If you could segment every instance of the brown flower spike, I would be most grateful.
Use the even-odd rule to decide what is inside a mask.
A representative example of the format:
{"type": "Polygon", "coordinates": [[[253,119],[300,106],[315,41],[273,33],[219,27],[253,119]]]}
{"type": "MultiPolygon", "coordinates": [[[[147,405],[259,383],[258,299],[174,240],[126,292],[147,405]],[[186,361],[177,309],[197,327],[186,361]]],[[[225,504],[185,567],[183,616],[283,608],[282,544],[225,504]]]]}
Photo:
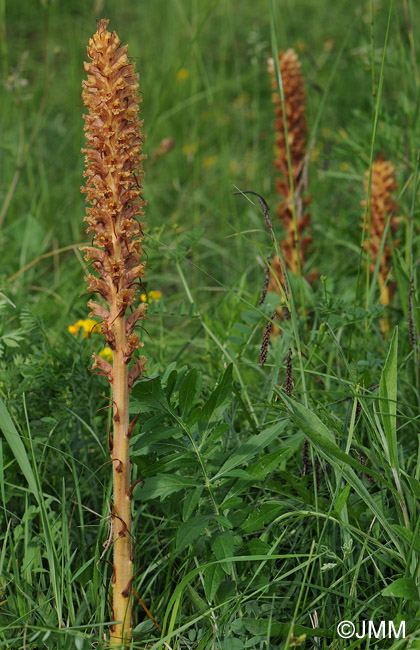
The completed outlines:
{"type": "MultiPolygon", "coordinates": [[[[390,161],[384,160],[383,156],[378,156],[377,160],[372,164],[370,196],[370,271],[373,275],[379,254],[382,240],[388,218],[391,214],[390,227],[391,232],[396,232],[400,219],[395,214],[397,207],[394,194],[398,187],[395,178],[395,169],[390,161]]],[[[393,286],[387,281],[390,271],[391,249],[389,244],[385,244],[381,257],[378,275],[378,281],[381,303],[386,306],[390,304],[393,286]]],[[[367,196],[369,179],[369,169],[365,173],[364,184],[365,196],[367,196]]],[[[386,334],[389,326],[386,320],[382,320],[382,330],[386,334]]],[[[368,246],[368,238],[367,237],[364,244],[366,251],[368,246]]],[[[367,199],[361,203],[365,209],[367,199]]],[[[368,223],[366,223],[366,231],[368,228],[368,223]]]]}
{"type": "Polygon", "coordinates": [[[89,41],[87,51],[90,62],[84,64],[88,77],[83,83],[82,98],[89,112],[84,116],[85,122],[86,147],[82,150],[85,155],[86,169],[84,173],[86,185],[82,190],[87,196],[87,233],[93,233],[92,246],[81,247],[97,275],[87,274],[88,291],[101,295],[107,305],[107,309],[91,299],[88,303],[92,315],[101,319],[101,331],[113,353],[113,366],[96,354],[93,368],[108,379],[112,386],[113,402],[113,434],[110,446],[113,470],[114,499],[113,514],[113,619],[118,622],[111,629],[111,647],[127,646],[131,636],[131,591],[133,576],[133,564],[131,534],[131,500],[129,444],[132,428],[129,423],[128,397],[134,382],[145,371],[145,357],[133,358],[135,351],[142,346],[133,330],[139,320],[145,318],[146,304],[133,308],[145,265],[141,260],[144,223],[137,221],[143,214],[142,181],[143,177],[142,162],[145,156],[141,154],[143,138],[139,116],[138,77],[127,53],[128,47],[122,46],[117,34],[107,30],[108,20],[100,20],[96,33],[89,41]],[[128,308],[132,313],[125,317],[128,308]],[[129,369],[130,360],[135,364],[129,369]]]}
{"type": "MultiPolygon", "coordinates": [[[[285,107],[288,137],[297,221],[297,233],[295,233],[293,218],[293,199],[289,179],[289,171],[284,124],[281,101],[276,89],[275,71],[273,61],[269,61],[269,71],[271,75],[276,119],[275,124],[276,140],[274,165],[281,172],[276,182],[276,189],[282,199],[276,215],[282,220],[285,232],[285,236],[280,245],[287,267],[297,275],[299,267],[303,268],[305,251],[313,240],[310,235],[303,236],[303,232],[310,222],[311,218],[310,214],[303,214],[310,200],[309,196],[303,199],[304,179],[303,173],[306,150],[307,128],[305,116],[305,105],[306,101],[301,66],[297,55],[293,48],[279,54],[279,62],[285,99],[285,107]],[[298,240],[299,264],[296,249],[296,238],[298,240]]],[[[272,266],[279,280],[283,284],[280,262],[274,258],[272,266]]],[[[272,279],[269,290],[280,292],[276,280],[272,279]]]]}

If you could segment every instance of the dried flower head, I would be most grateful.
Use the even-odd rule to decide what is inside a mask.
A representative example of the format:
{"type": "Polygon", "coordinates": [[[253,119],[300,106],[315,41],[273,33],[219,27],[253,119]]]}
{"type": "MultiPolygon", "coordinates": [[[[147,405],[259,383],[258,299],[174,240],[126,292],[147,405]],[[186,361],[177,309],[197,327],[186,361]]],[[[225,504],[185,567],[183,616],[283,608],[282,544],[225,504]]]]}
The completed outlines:
{"type": "MultiPolygon", "coordinates": [[[[370,195],[370,272],[374,273],[387,221],[391,214],[390,229],[393,233],[397,229],[400,220],[395,214],[397,207],[395,193],[398,187],[395,178],[395,169],[391,162],[384,160],[383,156],[379,156],[377,160],[372,165],[370,195]]],[[[378,275],[378,283],[380,290],[380,297],[382,304],[389,305],[392,294],[392,285],[387,281],[390,271],[391,250],[389,244],[385,244],[381,257],[378,275]]],[[[369,169],[365,173],[364,186],[365,198],[361,204],[366,208],[369,178],[369,169]]],[[[364,246],[367,251],[369,238],[366,238],[364,246]]],[[[365,230],[369,228],[367,222],[365,230]]]]}
{"type": "MultiPolygon", "coordinates": [[[[305,106],[306,102],[301,65],[296,53],[292,48],[279,54],[279,63],[285,100],[285,108],[291,167],[291,174],[293,179],[294,199],[290,185],[289,168],[286,139],[281,101],[276,89],[276,83],[274,65],[269,65],[269,70],[272,78],[273,98],[276,118],[275,125],[276,139],[274,163],[280,174],[276,182],[276,189],[282,199],[276,215],[282,220],[285,231],[285,235],[280,245],[287,267],[293,272],[297,274],[299,267],[303,268],[305,251],[312,242],[311,236],[303,234],[312,217],[304,212],[309,201],[309,197],[303,198],[302,191],[306,183],[304,172],[304,166],[306,151],[307,129],[305,114],[305,106]],[[297,234],[295,230],[293,220],[293,199],[295,203],[297,222],[297,234]],[[298,243],[299,255],[299,264],[296,249],[296,239],[298,243]]],[[[269,286],[271,291],[279,291],[277,281],[273,278],[269,286]]],[[[283,284],[281,273],[278,280],[283,284]]],[[[276,259],[272,265],[276,267],[276,259]]]]}

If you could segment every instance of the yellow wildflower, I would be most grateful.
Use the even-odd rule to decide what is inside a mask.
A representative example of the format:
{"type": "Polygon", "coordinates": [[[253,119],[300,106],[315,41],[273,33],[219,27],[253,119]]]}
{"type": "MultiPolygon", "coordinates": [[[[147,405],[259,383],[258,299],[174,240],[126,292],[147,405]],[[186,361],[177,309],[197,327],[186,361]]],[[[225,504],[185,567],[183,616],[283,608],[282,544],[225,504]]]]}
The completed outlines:
{"type": "Polygon", "coordinates": [[[144,293],[140,295],[140,298],[142,302],[146,302],[148,301],[150,303],[154,301],[159,301],[159,300],[162,296],[162,292],[157,290],[151,290],[148,295],[148,296],[144,293]]]}
{"type": "Polygon", "coordinates": [[[204,169],[212,166],[217,162],[218,157],[214,155],[213,156],[209,156],[203,159],[202,165],[204,169]]]}
{"type": "Polygon", "coordinates": [[[177,73],[176,76],[178,81],[180,82],[184,82],[189,76],[189,72],[188,70],[184,68],[180,68],[177,73]]]}
{"type": "Polygon", "coordinates": [[[76,337],[78,336],[78,333],[81,328],[83,329],[83,338],[87,338],[91,336],[92,333],[100,333],[100,324],[96,321],[92,319],[88,318],[79,320],[73,325],[68,326],[68,331],[76,337]]]}
{"type": "Polygon", "coordinates": [[[111,362],[113,361],[113,352],[109,346],[106,346],[104,349],[99,352],[99,356],[104,358],[106,361],[111,362]]]}
{"type": "Polygon", "coordinates": [[[182,151],[185,156],[190,156],[196,153],[197,149],[198,148],[197,143],[190,143],[192,144],[187,144],[182,147],[182,151]]]}

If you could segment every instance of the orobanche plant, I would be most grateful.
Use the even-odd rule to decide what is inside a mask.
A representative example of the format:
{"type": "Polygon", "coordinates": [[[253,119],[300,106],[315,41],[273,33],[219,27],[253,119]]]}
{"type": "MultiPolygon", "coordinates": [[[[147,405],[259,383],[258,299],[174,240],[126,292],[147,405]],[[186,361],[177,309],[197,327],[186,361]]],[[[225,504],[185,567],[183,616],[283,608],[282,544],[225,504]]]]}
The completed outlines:
{"type": "Polygon", "coordinates": [[[144,224],[137,219],[143,216],[142,179],[142,123],[139,118],[138,76],[127,54],[128,46],[122,46],[116,32],[108,32],[108,20],[102,19],[89,43],[87,50],[90,62],[84,64],[88,77],[83,83],[83,101],[89,112],[84,116],[87,147],[83,149],[86,163],[85,177],[86,185],[82,190],[87,196],[87,233],[93,233],[92,246],[84,246],[85,257],[98,275],[86,274],[89,292],[99,293],[107,304],[107,308],[91,300],[87,303],[91,310],[90,316],[101,318],[101,331],[113,353],[113,364],[96,354],[92,368],[107,378],[112,387],[113,415],[113,434],[108,437],[113,469],[113,582],[112,616],[115,623],[111,628],[111,647],[126,646],[131,638],[131,596],[133,576],[133,550],[131,528],[132,514],[131,510],[132,492],[129,447],[134,422],[129,423],[129,394],[134,382],[145,371],[145,358],[132,356],[142,344],[133,330],[138,321],[145,318],[146,303],[133,307],[146,263],[141,262],[144,224]],[[129,369],[131,360],[135,364],[129,369]],[[131,313],[126,317],[128,308],[131,313]]]}

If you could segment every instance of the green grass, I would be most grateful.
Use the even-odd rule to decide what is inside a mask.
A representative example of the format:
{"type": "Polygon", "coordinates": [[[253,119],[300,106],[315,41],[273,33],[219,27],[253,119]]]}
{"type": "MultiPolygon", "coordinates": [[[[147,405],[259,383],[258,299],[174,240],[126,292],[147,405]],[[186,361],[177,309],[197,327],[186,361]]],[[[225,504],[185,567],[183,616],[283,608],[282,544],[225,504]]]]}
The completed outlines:
{"type": "Polygon", "coordinates": [[[77,247],[85,242],[82,147],[84,143],[81,92],[86,45],[100,17],[106,16],[136,59],[142,94],[146,154],[147,290],[162,290],[162,299],[151,304],[144,338],[150,381],[138,383],[132,391],[131,410],[141,414],[133,436],[133,480],[144,479],[134,490],[135,580],[135,631],[132,648],[219,650],[310,648],[420,648],[420,515],[418,296],[419,222],[418,211],[419,84],[416,60],[420,10],[412,0],[342,3],[303,1],[169,0],[165,2],[0,0],[1,109],[0,190],[0,496],[0,648],[61,649],[107,648],[111,568],[107,562],[112,488],[107,445],[108,384],[89,372],[92,352],[102,348],[101,337],[75,338],[66,328],[87,315],[83,259],[77,247]],[[274,252],[256,196],[233,196],[237,190],[258,192],[267,200],[277,240],[281,238],[273,165],[273,108],[266,62],[276,45],[298,50],[305,79],[310,143],[314,152],[309,167],[313,244],[300,278],[290,276],[292,317],[272,340],[264,369],[257,363],[263,329],[277,304],[272,294],[258,307],[264,275],[260,262],[274,252]],[[366,258],[361,252],[365,171],[381,151],[397,168],[401,224],[393,242],[392,278],[397,287],[389,308],[390,336],[384,340],[379,322],[383,313],[375,277],[366,273],[366,258]],[[340,640],[335,629],[340,620],[406,621],[407,639],[340,640]],[[302,473],[303,438],[310,439],[310,459],[320,475],[302,473]],[[154,161],[153,153],[167,136],[175,139],[174,150],[154,161]],[[286,396],[286,357],[292,348],[293,396],[286,396]],[[408,320],[411,277],[415,343],[410,345],[408,320]],[[316,268],[319,278],[310,284],[304,279],[316,268]]]}

